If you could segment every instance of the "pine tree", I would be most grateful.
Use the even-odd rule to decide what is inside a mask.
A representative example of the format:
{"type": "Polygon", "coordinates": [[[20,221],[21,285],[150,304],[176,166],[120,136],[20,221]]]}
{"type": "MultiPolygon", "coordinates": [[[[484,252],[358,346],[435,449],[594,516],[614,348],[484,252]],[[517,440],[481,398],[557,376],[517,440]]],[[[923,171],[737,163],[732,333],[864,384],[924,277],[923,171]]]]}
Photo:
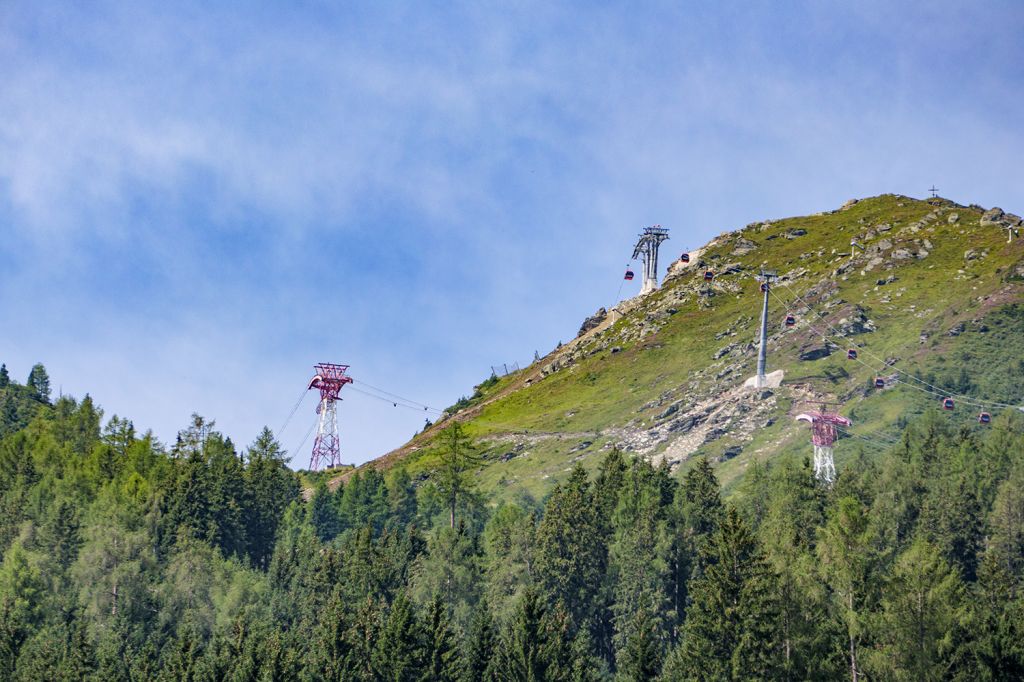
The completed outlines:
{"type": "Polygon", "coordinates": [[[1001,680],[1024,679],[1024,600],[1012,575],[1006,567],[1006,562],[997,556],[997,550],[990,549],[984,557],[979,568],[979,578],[975,591],[977,598],[977,616],[974,623],[975,640],[973,651],[978,665],[980,680],[1001,680]]]}
{"type": "Polygon", "coordinates": [[[752,535],[735,511],[730,509],[711,538],[702,549],[701,561],[705,571],[691,585],[692,604],[687,613],[678,655],[672,657],[665,676],[672,680],[759,680],[772,678],[779,667],[778,616],[775,600],[775,579],[752,535]]]}
{"type": "Polygon", "coordinates": [[[288,469],[284,453],[268,428],[264,428],[248,450],[244,478],[247,505],[246,514],[246,535],[248,542],[247,553],[255,566],[264,569],[268,566],[276,538],[278,525],[286,509],[299,496],[299,484],[294,474],[288,469]]]}
{"type": "Polygon", "coordinates": [[[424,625],[423,669],[420,678],[423,682],[456,682],[461,676],[461,663],[449,622],[450,617],[446,606],[440,595],[436,595],[430,604],[424,625]]]}
{"type": "Polygon", "coordinates": [[[479,601],[474,609],[469,631],[466,655],[462,678],[464,682],[491,682],[495,676],[495,663],[496,637],[493,623],[488,603],[485,597],[479,601]]]}
{"type": "Polygon", "coordinates": [[[5,364],[0,364],[0,388],[6,388],[10,384],[10,380],[9,373],[7,369],[5,364]]]}
{"type": "Polygon", "coordinates": [[[666,593],[669,581],[667,557],[670,553],[671,540],[668,534],[667,517],[672,497],[663,493],[660,473],[643,460],[634,460],[627,473],[614,518],[615,534],[610,550],[609,573],[614,582],[614,643],[619,669],[630,669],[634,678],[640,679],[652,669],[659,669],[662,656],[661,648],[668,635],[669,625],[674,619],[666,593]]]}
{"type": "Polygon", "coordinates": [[[595,508],[585,470],[577,465],[565,482],[555,487],[547,503],[544,515],[537,529],[535,559],[538,582],[553,602],[563,604],[570,614],[574,629],[585,621],[594,622],[602,605],[592,598],[602,590],[607,563],[607,549],[602,539],[599,517],[595,508]]]}
{"type": "Polygon", "coordinates": [[[642,608],[633,615],[629,626],[626,630],[629,634],[619,658],[619,670],[623,678],[635,682],[644,682],[655,679],[659,675],[662,666],[664,634],[659,620],[651,617],[647,609],[642,608]]]}
{"type": "Polygon", "coordinates": [[[540,682],[550,679],[548,672],[551,662],[551,644],[545,616],[546,610],[537,592],[531,589],[526,591],[521,598],[515,617],[504,631],[495,664],[496,678],[502,682],[540,682]]]}
{"type": "Polygon", "coordinates": [[[321,480],[316,487],[309,506],[309,520],[314,529],[317,538],[322,542],[330,542],[340,531],[340,519],[335,496],[328,488],[325,482],[321,480]]]}
{"type": "Polygon", "coordinates": [[[821,532],[817,550],[823,577],[832,590],[841,621],[845,624],[847,647],[847,662],[851,680],[857,682],[861,677],[860,647],[864,626],[864,617],[867,607],[868,592],[875,577],[877,557],[867,516],[860,502],[852,497],[845,497],[838,500],[833,511],[821,532]]]}
{"type": "Polygon", "coordinates": [[[898,559],[883,590],[880,613],[875,628],[875,637],[882,646],[866,659],[866,668],[875,671],[878,677],[889,676],[894,680],[919,681],[948,679],[957,673],[962,661],[967,613],[964,606],[965,588],[956,571],[947,564],[935,546],[920,538],[898,559]]]}
{"type": "Polygon", "coordinates": [[[30,390],[32,397],[36,400],[43,403],[48,403],[50,398],[51,391],[49,378],[45,368],[41,363],[37,363],[32,367],[26,383],[26,385],[30,390]]]}
{"type": "Polygon", "coordinates": [[[403,593],[399,593],[392,604],[387,619],[375,644],[373,659],[374,674],[381,679],[393,682],[411,682],[419,678],[422,672],[423,655],[420,631],[412,605],[403,593]]]}
{"type": "Polygon", "coordinates": [[[440,433],[441,448],[440,453],[440,466],[436,473],[436,483],[445,499],[449,514],[449,527],[454,528],[456,524],[456,511],[459,501],[473,490],[473,483],[468,474],[469,469],[479,464],[480,458],[474,447],[470,438],[459,421],[455,421],[440,433]]]}

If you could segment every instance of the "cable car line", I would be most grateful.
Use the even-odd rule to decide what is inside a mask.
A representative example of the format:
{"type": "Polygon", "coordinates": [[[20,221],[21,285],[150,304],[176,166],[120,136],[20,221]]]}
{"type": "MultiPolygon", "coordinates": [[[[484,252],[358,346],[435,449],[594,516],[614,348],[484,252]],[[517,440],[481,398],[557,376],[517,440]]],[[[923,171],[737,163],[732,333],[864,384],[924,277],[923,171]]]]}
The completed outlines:
{"type": "Polygon", "coordinates": [[[297,411],[300,405],[305,398],[308,392],[308,389],[303,389],[293,407],[279,429],[275,434],[279,437],[284,431],[297,411]]]}
{"type": "Polygon", "coordinates": [[[300,444],[291,452],[292,454],[297,453],[301,450],[310,436],[317,426],[317,420],[314,420],[310,427],[303,438],[300,444]]]}
{"type": "MultiPolygon", "coordinates": [[[[947,390],[929,383],[902,369],[892,367],[894,371],[907,377],[938,392],[943,399],[952,396],[961,398],[963,402],[979,407],[993,406],[1014,409],[1024,409],[1022,406],[993,401],[979,402],[966,395],[947,390]]],[[[822,320],[830,329],[835,334],[842,338],[838,331],[825,317],[822,313],[813,310],[812,306],[785,282],[780,280],[781,284],[785,287],[806,307],[822,320]]],[[[869,349],[863,348],[865,353],[884,366],[891,367],[885,361],[872,354],[869,349]]]]}
{"type": "MultiPolygon", "coordinates": [[[[373,386],[359,379],[358,386],[366,388],[394,399],[399,402],[404,402],[414,406],[437,412],[444,412],[442,410],[418,401],[407,398],[373,386]]],[[[351,388],[355,388],[354,384],[351,388]]]]}
{"type": "Polygon", "coordinates": [[[376,395],[352,386],[348,389],[386,403],[391,403],[393,407],[402,407],[419,412],[428,412],[439,415],[444,411],[427,406],[410,404],[402,400],[394,399],[376,395]]]}
{"type": "MultiPolygon", "coordinates": [[[[884,388],[886,384],[877,368],[858,357],[856,353],[851,357],[848,352],[847,358],[855,360],[869,369],[875,374],[874,385],[877,388],[884,388]]],[[[940,392],[927,389],[905,382],[899,382],[903,385],[926,394],[937,397],[944,402],[949,399],[949,393],[940,392]]],[[[807,327],[827,341],[835,342],[837,338],[826,333],[809,323],[807,327]]],[[[985,407],[993,403],[979,403],[955,393],[964,403],[979,407],[985,407]]],[[[883,367],[891,369],[899,373],[908,374],[882,361],[883,367]]],[[[786,302],[769,289],[769,294],[777,299],[784,306],[786,302]]],[[[834,331],[836,329],[825,321],[827,326],[834,331]]],[[[820,317],[822,317],[820,313],[814,313],[820,317]]],[[[884,369],[880,371],[883,373],[888,370],[884,369]]]]}

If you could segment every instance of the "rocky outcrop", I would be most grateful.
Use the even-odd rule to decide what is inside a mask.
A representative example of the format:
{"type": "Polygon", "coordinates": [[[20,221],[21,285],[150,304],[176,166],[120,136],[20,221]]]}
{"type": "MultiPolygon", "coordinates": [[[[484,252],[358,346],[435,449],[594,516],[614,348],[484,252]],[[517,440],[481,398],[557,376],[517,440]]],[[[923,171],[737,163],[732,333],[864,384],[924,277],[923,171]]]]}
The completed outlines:
{"type": "Polygon", "coordinates": [[[597,310],[595,314],[585,319],[582,324],[577,335],[577,337],[584,335],[589,331],[597,327],[606,320],[608,315],[607,311],[603,306],[597,310]]]}

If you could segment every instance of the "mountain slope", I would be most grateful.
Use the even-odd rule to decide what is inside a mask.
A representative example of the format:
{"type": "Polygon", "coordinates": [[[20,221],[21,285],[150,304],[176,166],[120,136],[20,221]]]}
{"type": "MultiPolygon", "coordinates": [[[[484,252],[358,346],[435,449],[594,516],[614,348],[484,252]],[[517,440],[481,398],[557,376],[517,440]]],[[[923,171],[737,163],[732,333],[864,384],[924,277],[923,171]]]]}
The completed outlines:
{"type": "MultiPolygon", "coordinates": [[[[661,288],[587,320],[585,333],[519,372],[481,385],[470,404],[447,418],[461,420],[480,445],[485,462],[476,475],[481,486],[501,498],[520,494],[541,495],[578,460],[588,467],[613,446],[682,469],[698,454],[712,458],[727,489],[755,461],[789,452],[811,453],[807,431],[792,420],[796,413],[822,401],[836,403],[840,412],[854,419],[853,438],[844,438],[836,447],[837,467],[858,448],[881,449],[907,416],[937,405],[944,393],[964,394],[947,419],[964,427],[978,428],[976,415],[985,402],[1024,403],[1024,308],[1024,241],[1007,242],[1006,226],[1020,224],[1019,217],[939,199],[923,201],[892,194],[848,203],[834,212],[755,223],[722,235],[691,255],[691,263],[673,262],[661,288]],[[783,370],[782,385],[762,391],[745,387],[743,381],[755,373],[761,297],[756,275],[764,267],[779,272],[770,298],[768,371],[783,370]],[[883,391],[870,387],[876,375],[887,378],[883,391]],[[847,348],[858,348],[858,360],[847,360],[847,348]],[[792,328],[782,324],[787,312],[796,318],[792,328]],[[708,285],[701,262],[715,274],[708,285]]],[[[429,473],[436,461],[435,437],[447,420],[441,420],[408,444],[367,465],[385,469],[402,463],[412,474],[429,473]]]]}

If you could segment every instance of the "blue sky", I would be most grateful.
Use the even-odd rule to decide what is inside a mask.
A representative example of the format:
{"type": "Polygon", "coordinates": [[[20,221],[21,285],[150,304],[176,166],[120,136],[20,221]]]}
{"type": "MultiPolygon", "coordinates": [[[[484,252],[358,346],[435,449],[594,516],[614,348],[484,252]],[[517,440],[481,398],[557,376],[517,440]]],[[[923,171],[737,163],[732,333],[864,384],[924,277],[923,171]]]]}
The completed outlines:
{"type": "MultiPolygon", "coordinates": [[[[1017,3],[648,2],[644,3],[216,3],[0,3],[0,358],[21,381],[39,360],[66,394],[90,393],[105,407],[170,442],[196,410],[243,446],[266,424],[279,428],[319,360],[345,362],[358,380],[443,408],[485,378],[491,364],[527,360],[572,337],[583,317],[613,300],[637,230],[655,222],[671,229],[670,256],[752,221],[831,209],[848,199],[892,191],[921,197],[933,182],[951,199],[1023,212],[1024,5],[1017,3]]],[[[398,445],[422,425],[423,415],[352,394],[340,408],[344,460],[361,462],[398,445]]],[[[280,438],[293,451],[314,418],[310,396],[280,438]]],[[[308,441],[292,463],[308,464],[308,441]]]]}

